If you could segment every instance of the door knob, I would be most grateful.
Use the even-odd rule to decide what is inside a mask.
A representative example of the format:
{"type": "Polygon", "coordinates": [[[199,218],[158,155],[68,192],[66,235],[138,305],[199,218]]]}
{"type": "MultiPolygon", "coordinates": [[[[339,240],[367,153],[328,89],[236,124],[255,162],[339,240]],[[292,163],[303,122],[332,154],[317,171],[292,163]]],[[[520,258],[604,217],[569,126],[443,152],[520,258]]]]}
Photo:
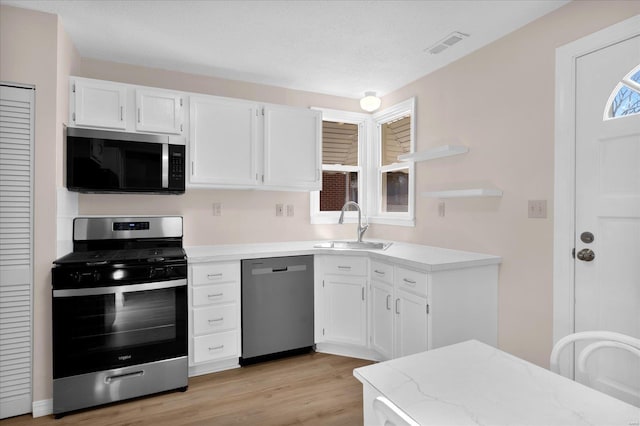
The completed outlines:
{"type": "Polygon", "coordinates": [[[594,260],[595,256],[595,253],[590,249],[585,248],[585,249],[580,250],[577,254],[577,258],[582,261],[590,262],[590,261],[594,260]]]}

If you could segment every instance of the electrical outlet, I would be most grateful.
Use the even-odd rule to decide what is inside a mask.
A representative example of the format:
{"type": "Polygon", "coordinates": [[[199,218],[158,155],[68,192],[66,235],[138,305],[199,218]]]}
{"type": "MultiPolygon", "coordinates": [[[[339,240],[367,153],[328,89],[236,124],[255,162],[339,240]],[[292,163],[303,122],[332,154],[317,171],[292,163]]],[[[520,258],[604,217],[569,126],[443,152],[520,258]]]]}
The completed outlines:
{"type": "Polygon", "coordinates": [[[289,216],[294,216],[294,205],[292,204],[287,204],[286,209],[286,215],[289,216]]]}
{"type": "Polygon", "coordinates": [[[213,216],[221,216],[221,214],[222,204],[219,202],[214,202],[213,205],[213,216]]]}
{"type": "Polygon", "coordinates": [[[444,201],[440,201],[438,204],[438,214],[440,217],[444,217],[445,215],[445,203],[444,201]]]}
{"type": "Polygon", "coordinates": [[[528,218],[547,218],[547,200],[528,200],[528,218]]]}
{"type": "Polygon", "coordinates": [[[283,216],[283,211],[284,209],[283,204],[276,204],[276,216],[283,216]]]}

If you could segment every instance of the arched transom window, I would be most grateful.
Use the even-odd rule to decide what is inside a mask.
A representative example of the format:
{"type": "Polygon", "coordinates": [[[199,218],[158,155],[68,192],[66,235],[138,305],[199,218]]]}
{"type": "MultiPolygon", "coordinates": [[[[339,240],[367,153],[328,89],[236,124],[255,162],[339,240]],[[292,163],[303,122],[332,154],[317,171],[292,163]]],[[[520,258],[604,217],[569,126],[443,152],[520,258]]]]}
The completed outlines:
{"type": "Polygon", "coordinates": [[[640,114],[640,65],[638,65],[619,82],[609,98],[604,116],[604,120],[627,116],[635,114],[640,114]]]}

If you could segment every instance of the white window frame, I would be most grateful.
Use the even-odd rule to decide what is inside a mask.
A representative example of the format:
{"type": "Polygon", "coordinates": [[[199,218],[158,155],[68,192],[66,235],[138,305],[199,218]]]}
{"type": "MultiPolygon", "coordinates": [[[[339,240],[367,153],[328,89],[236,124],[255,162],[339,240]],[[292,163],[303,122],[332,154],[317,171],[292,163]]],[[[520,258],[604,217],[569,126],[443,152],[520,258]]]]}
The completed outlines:
{"type": "Polygon", "coordinates": [[[416,121],[415,108],[415,98],[411,98],[385,109],[373,115],[373,141],[368,163],[369,181],[374,183],[367,194],[368,210],[371,214],[369,218],[369,223],[374,223],[415,227],[415,167],[414,162],[395,162],[389,165],[382,166],[381,156],[382,140],[381,129],[383,124],[389,122],[397,120],[408,115],[411,117],[410,132],[410,153],[415,152],[415,125],[416,121]],[[395,171],[408,168],[408,212],[386,212],[382,210],[382,173],[395,171]]]}
{"type": "MultiPolygon", "coordinates": [[[[363,210],[362,213],[366,215],[366,207],[362,200],[366,200],[367,196],[367,188],[366,145],[370,134],[371,116],[367,114],[337,110],[320,108],[313,108],[311,109],[322,111],[322,121],[341,122],[358,125],[358,166],[332,165],[328,165],[322,164],[322,171],[358,172],[358,200],[363,210]]],[[[314,191],[310,193],[310,200],[311,224],[337,224],[340,213],[339,211],[320,211],[320,191],[314,191]]],[[[344,223],[353,223],[357,222],[357,212],[349,210],[345,213],[344,223]]]]}

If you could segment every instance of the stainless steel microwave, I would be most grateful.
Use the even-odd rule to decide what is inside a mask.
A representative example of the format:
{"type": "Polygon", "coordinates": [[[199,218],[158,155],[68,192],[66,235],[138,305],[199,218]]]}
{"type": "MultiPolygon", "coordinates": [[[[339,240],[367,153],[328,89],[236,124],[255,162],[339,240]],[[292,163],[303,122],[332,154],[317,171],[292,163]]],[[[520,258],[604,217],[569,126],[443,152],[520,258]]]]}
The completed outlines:
{"type": "Polygon", "coordinates": [[[169,136],[118,132],[68,127],[66,131],[66,186],[71,191],[94,193],[136,193],[179,194],[185,192],[185,145],[169,143],[169,136]]]}

